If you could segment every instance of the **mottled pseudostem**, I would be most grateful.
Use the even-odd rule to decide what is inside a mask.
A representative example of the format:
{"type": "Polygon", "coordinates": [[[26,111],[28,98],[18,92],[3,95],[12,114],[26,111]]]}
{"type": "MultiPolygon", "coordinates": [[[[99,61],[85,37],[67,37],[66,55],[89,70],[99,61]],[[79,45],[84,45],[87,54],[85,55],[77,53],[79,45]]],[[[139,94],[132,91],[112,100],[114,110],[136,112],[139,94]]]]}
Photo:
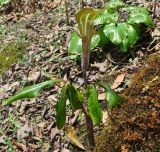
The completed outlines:
{"type": "Polygon", "coordinates": [[[87,82],[86,73],[89,65],[90,55],[90,42],[91,44],[90,39],[86,38],[88,37],[83,37],[82,40],[82,57],[81,64],[83,73],[84,83],[85,89],[87,86],[87,82]]]}

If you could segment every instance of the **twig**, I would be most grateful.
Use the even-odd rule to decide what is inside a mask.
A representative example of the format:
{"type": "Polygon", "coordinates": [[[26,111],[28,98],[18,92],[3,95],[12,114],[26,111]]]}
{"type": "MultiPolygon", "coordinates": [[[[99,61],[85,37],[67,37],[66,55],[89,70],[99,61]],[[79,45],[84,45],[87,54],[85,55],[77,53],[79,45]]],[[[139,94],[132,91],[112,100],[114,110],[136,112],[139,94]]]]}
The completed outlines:
{"type": "Polygon", "coordinates": [[[150,51],[151,51],[157,47],[159,44],[160,46],[160,41],[159,43],[154,46],[154,47],[149,50],[150,51]]]}
{"type": "Polygon", "coordinates": [[[65,11],[66,15],[67,25],[69,25],[69,20],[68,9],[68,5],[67,0],[65,0],[65,11]]]}

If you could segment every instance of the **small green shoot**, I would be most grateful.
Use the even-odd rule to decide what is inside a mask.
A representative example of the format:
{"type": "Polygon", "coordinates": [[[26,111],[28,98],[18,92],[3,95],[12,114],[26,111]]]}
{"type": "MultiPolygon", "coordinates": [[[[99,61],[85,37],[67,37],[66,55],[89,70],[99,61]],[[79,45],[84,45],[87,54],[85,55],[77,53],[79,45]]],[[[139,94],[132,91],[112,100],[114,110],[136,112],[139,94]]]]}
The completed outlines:
{"type": "Polygon", "coordinates": [[[18,129],[20,126],[20,125],[17,120],[15,116],[10,112],[9,111],[8,117],[8,121],[11,125],[11,126],[14,131],[18,129]]]}

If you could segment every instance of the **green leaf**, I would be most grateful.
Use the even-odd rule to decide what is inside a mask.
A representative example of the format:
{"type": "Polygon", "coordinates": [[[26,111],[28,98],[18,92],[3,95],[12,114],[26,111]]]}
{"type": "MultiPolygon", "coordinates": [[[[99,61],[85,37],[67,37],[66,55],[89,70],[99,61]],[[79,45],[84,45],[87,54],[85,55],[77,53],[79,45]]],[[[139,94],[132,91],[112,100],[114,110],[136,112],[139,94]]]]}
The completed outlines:
{"type": "Polygon", "coordinates": [[[122,48],[125,53],[128,49],[128,48],[133,46],[137,41],[139,37],[138,34],[138,32],[134,26],[128,24],[127,27],[127,36],[123,41],[123,47],[122,48]]]}
{"type": "Polygon", "coordinates": [[[113,0],[109,1],[107,4],[106,2],[105,8],[109,11],[113,11],[117,10],[122,7],[125,6],[125,2],[124,4],[121,0],[113,0]]]}
{"type": "Polygon", "coordinates": [[[84,100],[84,93],[80,91],[77,91],[78,98],[80,102],[83,102],[84,100]]]}
{"type": "Polygon", "coordinates": [[[66,107],[67,93],[67,87],[69,86],[65,85],[62,87],[62,88],[59,101],[57,102],[56,107],[56,121],[57,127],[58,129],[62,129],[64,127],[66,120],[66,107]]]}
{"type": "MultiPolygon", "coordinates": [[[[74,58],[75,58],[82,53],[82,40],[78,35],[76,32],[73,32],[71,36],[71,39],[69,43],[68,49],[68,53],[71,55],[75,55],[74,58]]],[[[92,39],[91,40],[91,49],[95,48],[98,44],[100,40],[100,37],[97,33],[97,35],[93,35],[92,39]]]]}
{"type": "Polygon", "coordinates": [[[64,80],[60,80],[56,79],[57,80],[53,80],[47,81],[37,84],[23,88],[22,90],[15,95],[6,100],[1,104],[5,105],[3,106],[8,105],[17,100],[28,98],[35,98],[44,88],[49,87],[55,84],[63,81],[64,80]]]}
{"type": "Polygon", "coordinates": [[[149,14],[149,13],[148,9],[144,7],[134,6],[128,6],[130,7],[126,7],[122,9],[131,13],[136,12],[134,13],[138,12],[139,13],[140,12],[145,14],[149,14]]]}
{"type": "Polygon", "coordinates": [[[154,24],[152,19],[151,16],[150,16],[147,14],[140,12],[134,12],[130,14],[127,22],[130,24],[136,24],[134,23],[138,24],[143,23],[147,25],[149,27],[154,27],[154,24]]]}
{"type": "Polygon", "coordinates": [[[122,52],[127,52],[129,47],[130,47],[129,42],[127,38],[126,37],[123,41],[122,48],[122,52]]]}
{"type": "Polygon", "coordinates": [[[91,40],[91,49],[93,49],[98,46],[98,44],[100,40],[100,37],[97,33],[95,36],[94,34],[91,40]]]}
{"type": "Polygon", "coordinates": [[[137,29],[135,28],[133,27],[135,26],[129,25],[128,26],[128,30],[127,37],[131,47],[137,42],[138,38],[139,38],[137,29]]]}
{"type": "Polygon", "coordinates": [[[118,12],[114,12],[112,13],[105,10],[103,14],[99,15],[94,21],[94,25],[99,25],[111,23],[114,23],[118,21],[118,12]]]}
{"type": "Polygon", "coordinates": [[[82,50],[82,39],[78,36],[77,32],[73,32],[71,35],[71,37],[68,47],[68,53],[71,54],[78,54],[76,55],[81,54],[82,50]]]}
{"type": "Polygon", "coordinates": [[[98,45],[101,46],[103,46],[109,42],[109,41],[108,37],[104,34],[103,29],[104,28],[100,28],[98,31],[99,37],[100,35],[100,40],[98,45]]]}
{"type": "Polygon", "coordinates": [[[88,91],[88,107],[89,113],[93,122],[97,125],[99,125],[102,119],[102,109],[99,103],[98,98],[98,93],[95,87],[90,87],[88,91]]]}
{"type": "Polygon", "coordinates": [[[68,84],[68,95],[70,103],[70,105],[73,111],[80,109],[82,106],[82,104],[80,100],[79,101],[78,92],[79,92],[74,86],[70,84],[69,86],[68,84]]]}
{"type": "Polygon", "coordinates": [[[104,32],[106,36],[107,37],[108,37],[113,44],[118,45],[123,41],[127,34],[127,24],[125,23],[118,23],[117,27],[116,25],[112,23],[107,25],[104,27],[103,33],[104,32]]]}
{"type": "Polygon", "coordinates": [[[100,86],[104,88],[106,93],[106,99],[109,105],[109,107],[114,108],[125,101],[124,99],[113,90],[107,85],[106,85],[102,83],[100,83],[100,86]]]}

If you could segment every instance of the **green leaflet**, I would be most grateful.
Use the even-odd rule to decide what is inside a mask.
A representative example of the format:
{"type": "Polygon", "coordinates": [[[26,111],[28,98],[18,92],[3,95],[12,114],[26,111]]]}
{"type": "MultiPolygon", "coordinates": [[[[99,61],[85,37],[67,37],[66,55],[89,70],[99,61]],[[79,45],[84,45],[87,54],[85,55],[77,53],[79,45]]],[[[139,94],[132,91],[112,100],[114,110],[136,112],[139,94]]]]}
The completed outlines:
{"type": "Polygon", "coordinates": [[[112,11],[114,11],[120,8],[121,7],[125,6],[125,2],[124,4],[121,0],[110,0],[105,6],[105,8],[111,12],[112,11]]]}
{"type": "Polygon", "coordinates": [[[102,46],[106,45],[109,41],[108,37],[104,34],[103,29],[104,28],[100,28],[98,31],[98,33],[100,36],[100,40],[98,45],[101,46],[102,46]]]}
{"type": "Polygon", "coordinates": [[[112,23],[105,26],[103,31],[107,38],[108,37],[112,43],[116,45],[120,45],[121,43],[122,47],[122,51],[125,52],[129,49],[128,48],[133,46],[137,41],[139,37],[138,32],[136,28],[136,26],[131,25],[127,23],[123,22],[124,23],[113,24],[112,23]]]}
{"type": "MultiPolygon", "coordinates": [[[[78,35],[76,32],[73,32],[71,36],[71,37],[68,48],[68,53],[71,55],[75,55],[75,58],[82,53],[82,40],[78,35]]],[[[94,34],[91,40],[91,49],[95,48],[98,44],[100,40],[100,37],[97,33],[95,36],[94,34]]]]}
{"type": "Polygon", "coordinates": [[[109,107],[114,108],[125,101],[124,99],[113,90],[107,85],[106,85],[102,83],[100,83],[100,86],[104,88],[106,93],[106,99],[108,103],[109,107]]]}
{"type": "Polygon", "coordinates": [[[0,0],[0,7],[9,3],[11,0],[0,0]]]}
{"type": "Polygon", "coordinates": [[[88,107],[89,113],[93,122],[97,125],[99,125],[102,119],[102,109],[99,103],[98,98],[98,93],[95,87],[90,87],[88,90],[88,107]]]}
{"type": "Polygon", "coordinates": [[[113,12],[112,13],[107,11],[106,9],[104,12],[95,19],[93,23],[95,24],[93,25],[99,25],[103,24],[116,23],[118,20],[118,16],[119,16],[117,11],[113,12]]]}
{"type": "Polygon", "coordinates": [[[113,44],[118,45],[123,41],[127,34],[127,25],[124,23],[118,23],[116,27],[116,24],[112,23],[110,24],[109,24],[105,26],[103,31],[106,36],[107,37],[108,37],[113,44]]]}
{"type": "Polygon", "coordinates": [[[64,80],[55,79],[57,80],[51,80],[47,81],[37,84],[23,88],[22,90],[15,95],[4,101],[3,101],[2,105],[8,105],[17,100],[28,98],[35,98],[44,88],[49,87],[55,84],[56,83],[62,82],[64,80]]]}
{"type": "Polygon", "coordinates": [[[66,107],[67,93],[67,87],[69,86],[65,85],[62,87],[62,88],[59,101],[57,102],[56,107],[56,121],[57,127],[58,129],[62,129],[64,127],[66,120],[66,107]]]}
{"type": "Polygon", "coordinates": [[[127,34],[122,43],[122,48],[123,52],[125,52],[129,49],[128,48],[133,46],[137,41],[139,37],[138,32],[136,29],[137,28],[133,26],[126,23],[127,27],[127,34]]]}
{"type": "Polygon", "coordinates": [[[70,103],[70,105],[73,111],[80,109],[82,107],[82,103],[79,99],[78,95],[78,91],[74,86],[70,84],[69,86],[68,84],[68,95],[70,103]]]}
{"type": "Polygon", "coordinates": [[[122,9],[131,13],[136,12],[140,12],[145,14],[149,14],[149,13],[148,9],[144,7],[134,6],[129,6],[122,9]]]}
{"type": "Polygon", "coordinates": [[[71,35],[71,38],[69,42],[68,49],[68,53],[71,54],[78,54],[76,55],[81,54],[82,50],[82,39],[78,36],[77,32],[73,32],[71,35]]]}
{"type": "Polygon", "coordinates": [[[130,24],[136,24],[134,23],[138,24],[143,23],[147,25],[149,27],[154,27],[154,24],[152,19],[151,16],[145,13],[141,12],[132,12],[129,16],[128,21],[126,21],[130,24]]]}

